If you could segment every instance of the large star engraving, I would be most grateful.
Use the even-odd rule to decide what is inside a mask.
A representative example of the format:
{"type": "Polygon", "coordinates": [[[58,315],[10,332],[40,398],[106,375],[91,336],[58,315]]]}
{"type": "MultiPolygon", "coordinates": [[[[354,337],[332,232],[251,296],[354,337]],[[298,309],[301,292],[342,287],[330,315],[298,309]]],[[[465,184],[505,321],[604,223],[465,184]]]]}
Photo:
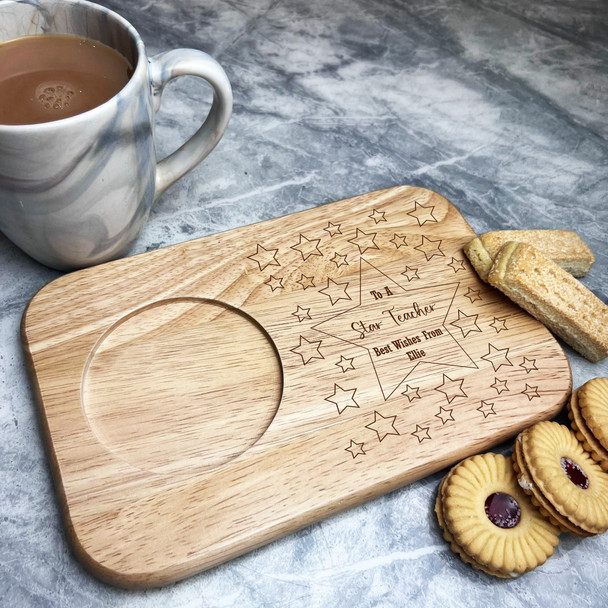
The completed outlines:
{"type": "Polygon", "coordinates": [[[318,249],[318,245],[321,239],[309,239],[302,234],[300,234],[298,244],[291,246],[291,250],[292,249],[299,251],[302,257],[305,262],[309,257],[314,256],[322,256],[322,252],[318,249]]]}
{"type": "Polygon", "coordinates": [[[468,315],[460,310],[458,310],[458,316],[457,320],[450,323],[450,325],[457,327],[461,330],[463,338],[466,338],[469,333],[474,332],[481,332],[482,330],[477,324],[478,315],[468,315]]]}
{"type": "Polygon", "coordinates": [[[258,264],[260,272],[262,271],[268,266],[280,266],[280,263],[277,261],[276,256],[278,252],[278,249],[266,249],[261,245],[257,243],[257,248],[256,253],[246,257],[253,260],[258,264]]]}
{"type": "Polygon", "coordinates": [[[421,226],[428,222],[437,222],[437,220],[433,214],[434,206],[429,205],[425,206],[415,201],[415,205],[413,210],[407,213],[411,216],[415,218],[418,222],[419,226],[421,226]]]}
{"type": "Polygon", "coordinates": [[[337,384],[334,384],[334,393],[325,399],[325,400],[337,406],[338,414],[342,414],[345,409],[349,407],[356,408],[360,408],[354,398],[357,388],[349,389],[344,389],[337,384]]]}
{"type": "Polygon", "coordinates": [[[300,336],[300,342],[298,346],[289,350],[301,356],[304,365],[307,365],[312,359],[324,359],[324,356],[320,353],[321,340],[317,341],[309,341],[304,336],[300,336]]]}
{"type": "Polygon", "coordinates": [[[319,292],[329,297],[332,307],[340,300],[351,300],[352,298],[348,295],[347,290],[349,283],[338,283],[329,278],[328,278],[327,282],[327,286],[323,289],[319,290],[319,292]]]}
{"type": "Polygon", "coordinates": [[[365,427],[376,432],[380,442],[382,442],[387,435],[397,435],[401,434],[397,430],[394,425],[397,416],[383,416],[378,412],[374,410],[374,421],[365,427]]]}
{"type": "Polygon", "coordinates": [[[427,237],[423,235],[421,244],[413,248],[424,253],[426,260],[429,261],[436,256],[440,256],[445,257],[445,255],[440,248],[442,242],[440,239],[434,240],[427,237]]]}
{"type": "Polygon", "coordinates": [[[366,233],[358,228],[356,230],[356,236],[351,239],[347,241],[354,244],[358,247],[361,254],[365,253],[369,249],[379,249],[375,242],[376,233],[366,233]]]}
{"type": "Polygon", "coordinates": [[[475,363],[458,341],[454,330],[450,331],[447,321],[459,283],[447,284],[439,291],[435,285],[414,289],[406,289],[362,257],[360,263],[359,299],[356,305],[316,324],[313,329],[354,345],[366,351],[372,364],[385,401],[419,365],[432,365],[440,368],[478,368],[475,363]]]}

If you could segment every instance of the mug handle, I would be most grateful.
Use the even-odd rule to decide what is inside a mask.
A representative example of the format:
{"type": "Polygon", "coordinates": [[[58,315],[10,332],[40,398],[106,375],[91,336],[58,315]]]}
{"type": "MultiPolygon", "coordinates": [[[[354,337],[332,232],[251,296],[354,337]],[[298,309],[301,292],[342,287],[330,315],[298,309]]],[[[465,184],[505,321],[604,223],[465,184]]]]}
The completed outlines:
{"type": "Polygon", "coordinates": [[[223,69],[218,62],[206,53],[193,49],[175,49],[157,55],[149,59],[149,70],[154,111],[157,112],[160,106],[162,92],[166,84],[174,78],[185,75],[197,76],[207,81],[213,89],[213,102],[205,121],[195,134],[178,149],[156,164],[154,201],[158,198],[168,187],[197,165],[212,151],[224,134],[231,115],[233,99],[231,85],[223,69]]]}

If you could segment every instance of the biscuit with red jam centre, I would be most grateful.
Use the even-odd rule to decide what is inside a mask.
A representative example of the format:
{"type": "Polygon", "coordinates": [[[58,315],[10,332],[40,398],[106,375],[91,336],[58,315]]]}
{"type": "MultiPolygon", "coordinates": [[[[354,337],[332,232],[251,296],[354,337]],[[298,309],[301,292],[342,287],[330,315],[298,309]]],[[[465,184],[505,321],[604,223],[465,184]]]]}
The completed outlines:
{"type": "Polygon", "coordinates": [[[572,394],[568,404],[568,415],[571,425],[576,435],[578,440],[582,443],[584,448],[599,465],[606,471],[608,471],[608,450],[605,449],[588,427],[582,414],[578,400],[578,391],[574,391],[572,394]]]}
{"type": "Polygon", "coordinates": [[[534,484],[560,515],[566,518],[576,526],[591,534],[599,534],[608,530],[608,475],[591,457],[584,449],[572,430],[556,422],[542,421],[529,428],[522,436],[522,454],[534,484]]]}
{"type": "Polygon", "coordinates": [[[506,576],[517,576],[533,569],[545,562],[553,553],[558,541],[559,530],[542,516],[519,486],[510,459],[498,454],[490,453],[471,457],[463,461],[452,470],[442,491],[442,514],[445,528],[453,539],[454,543],[479,565],[506,576]]]}

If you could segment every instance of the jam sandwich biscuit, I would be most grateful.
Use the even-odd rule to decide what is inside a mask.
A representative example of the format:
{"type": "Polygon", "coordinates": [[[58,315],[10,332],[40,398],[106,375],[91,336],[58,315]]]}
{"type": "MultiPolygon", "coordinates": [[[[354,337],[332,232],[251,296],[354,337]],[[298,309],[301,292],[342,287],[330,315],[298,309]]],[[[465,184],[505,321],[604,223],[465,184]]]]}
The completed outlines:
{"type": "Polygon", "coordinates": [[[576,391],[572,393],[568,408],[568,414],[573,428],[579,441],[583,442],[583,447],[604,470],[608,472],[608,378],[594,378],[586,383],[576,391]]]}
{"type": "Polygon", "coordinates": [[[543,514],[548,514],[551,520],[558,523],[561,529],[583,537],[605,532],[608,528],[608,476],[584,449],[573,431],[556,422],[543,421],[536,424],[522,432],[516,439],[513,459],[520,487],[533,498],[533,502],[539,505],[543,514]]]}
{"type": "Polygon", "coordinates": [[[608,307],[577,280],[534,247],[523,243],[508,242],[499,252],[488,275],[488,282],[499,289],[515,302],[535,317],[576,350],[592,362],[596,362],[608,356],[608,307]]]}
{"type": "Polygon", "coordinates": [[[464,251],[478,274],[485,281],[495,258],[502,246],[511,241],[520,242],[532,245],[541,250],[548,257],[569,273],[576,277],[584,277],[595,261],[593,254],[585,242],[574,231],[558,230],[503,230],[484,233],[464,246],[464,251]]]}
{"type": "Polygon", "coordinates": [[[541,514],[546,518],[554,525],[558,527],[560,531],[583,537],[593,536],[593,534],[584,530],[570,522],[566,517],[562,516],[542,493],[535,484],[529,471],[522,453],[522,444],[523,432],[517,438],[513,450],[512,461],[517,477],[518,484],[530,498],[534,506],[538,508],[541,514]]]}
{"type": "Polygon", "coordinates": [[[439,525],[451,547],[464,561],[489,574],[506,578],[520,575],[533,569],[547,560],[558,543],[559,530],[541,515],[518,485],[510,460],[499,454],[486,453],[466,459],[454,467],[441,483],[435,507],[439,525]]]}

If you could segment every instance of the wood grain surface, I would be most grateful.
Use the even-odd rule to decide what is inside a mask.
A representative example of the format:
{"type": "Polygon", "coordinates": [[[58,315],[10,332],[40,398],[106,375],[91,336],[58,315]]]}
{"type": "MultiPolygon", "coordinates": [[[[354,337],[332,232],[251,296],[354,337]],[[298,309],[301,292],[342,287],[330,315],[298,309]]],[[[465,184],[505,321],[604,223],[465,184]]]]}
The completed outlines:
{"type": "Polygon", "coordinates": [[[113,584],[135,588],[161,585],[206,569],[332,514],[402,486],[515,435],[522,428],[559,412],[571,389],[570,365],[558,344],[543,326],[476,277],[461,249],[475,234],[451,203],[433,191],[405,186],[379,191],[66,275],[43,288],[30,303],[23,317],[22,336],[68,536],[77,556],[93,574],[113,584]]]}

